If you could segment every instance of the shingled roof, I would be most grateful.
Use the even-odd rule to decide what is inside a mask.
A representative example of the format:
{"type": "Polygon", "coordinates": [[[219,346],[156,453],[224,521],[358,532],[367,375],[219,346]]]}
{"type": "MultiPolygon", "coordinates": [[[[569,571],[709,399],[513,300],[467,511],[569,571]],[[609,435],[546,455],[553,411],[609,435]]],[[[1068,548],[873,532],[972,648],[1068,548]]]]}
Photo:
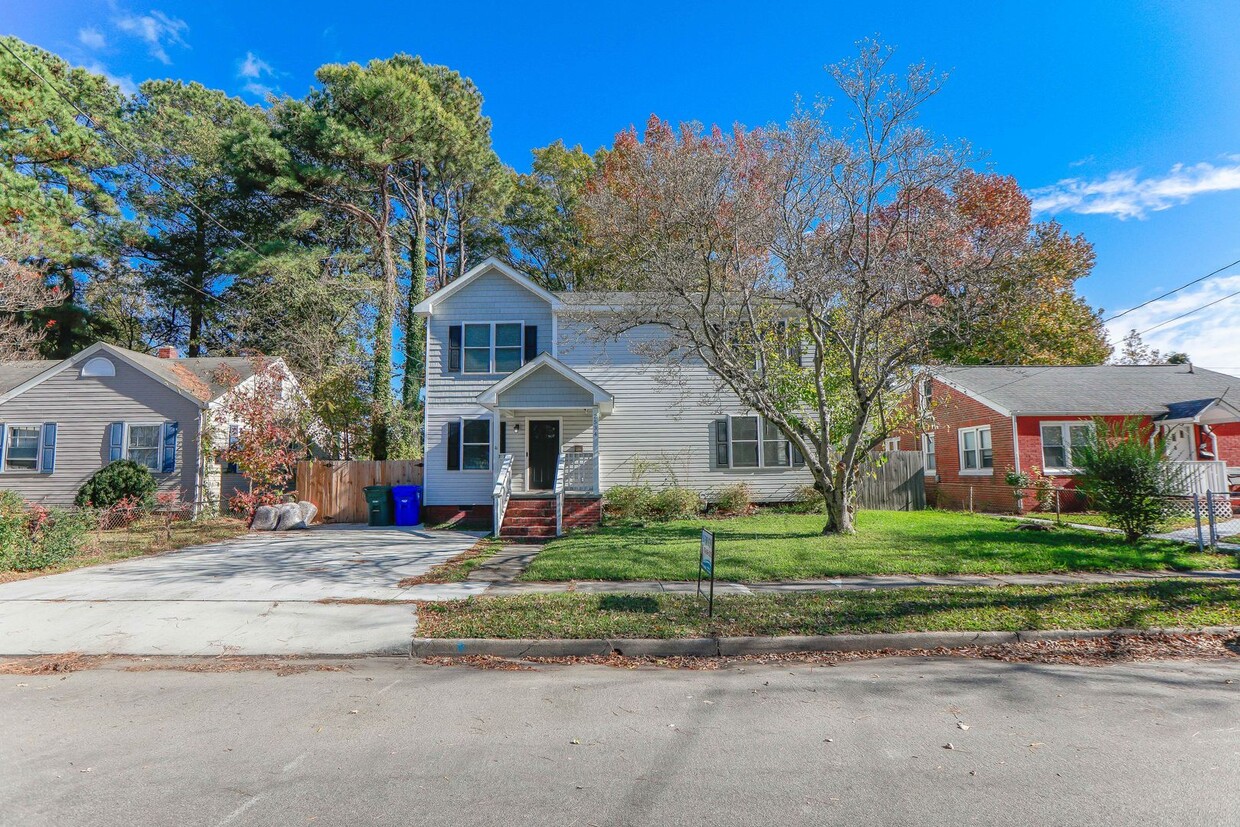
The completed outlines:
{"type": "Polygon", "coordinates": [[[1167,415],[1171,406],[1190,402],[1212,401],[1223,396],[1240,403],[1240,378],[1188,365],[1150,365],[1128,366],[1102,365],[1098,366],[958,366],[934,368],[932,373],[953,385],[1012,414],[1138,415],[1167,415]]]}

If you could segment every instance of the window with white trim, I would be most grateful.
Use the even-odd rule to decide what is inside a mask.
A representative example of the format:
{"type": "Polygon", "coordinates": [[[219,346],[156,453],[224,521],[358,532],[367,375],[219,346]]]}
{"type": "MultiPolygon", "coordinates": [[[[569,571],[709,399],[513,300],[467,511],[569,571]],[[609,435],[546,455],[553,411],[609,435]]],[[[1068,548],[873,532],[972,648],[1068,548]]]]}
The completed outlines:
{"type": "Polygon", "coordinates": [[[924,457],[924,468],[926,473],[931,474],[936,474],[935,437],[934,433],[927,433],[922,435],[922,450],[924,457]]]}
{"type": "Polygon", "coordinates": [[[725,418],[718,420],[716,428],[716,468],[785,468],[803,465],[804,461],[775,424],[755,415],[729,415],[725,418]]]}
{"type": "Polygon", "coordinates": [[[991,445],[991,432],[990,425],[959,429],[960,469],[962,474],[978,474],[993,473],[993,455],[991,445]]]}
{"type": "Polygon", "coordinates": [[[1056,423],[1042,423],[1040,427],[1042,448],[1043,471],[1072,472],[1075,467],[1073,456],[1073,450],[1088,443],[1093,425],[1087,422],[1060,422],[1056,423]]]}
{"type": "Polygon", "coordinates": [[[884,452],[894,452],[900,450],[900,437],[889,437],[884,440],[884,452]]]}
{"type": "Polygon", "coordinates": [[[467,323],[462,325],[463,352],[462,373],[484,374],[511,373],[522,367],[524,351],[524,325],[520,322],[501,322],[497,323],[467,323]]]}
{"type": "Polygon", "coordinates": [[[154,473],[159,473],[162,469],[162,458],[163,426],[161,422],[154,424],[126,424],[125,458],[144,466],[154,473]]]}
{"type": "Polygon", "coordinates": [[[38,424],[30,425],[7,425],[4,443],[4,471],[35,471],[39,469],[42,426],[38,424]]]}

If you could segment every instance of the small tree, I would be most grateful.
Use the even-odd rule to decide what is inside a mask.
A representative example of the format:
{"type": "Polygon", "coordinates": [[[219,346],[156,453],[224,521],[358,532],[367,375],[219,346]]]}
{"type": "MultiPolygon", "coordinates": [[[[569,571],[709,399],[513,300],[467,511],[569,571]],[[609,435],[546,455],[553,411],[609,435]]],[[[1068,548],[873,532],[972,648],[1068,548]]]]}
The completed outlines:
{"type": "Polygon", "coordinates": [[[1134,543],[1157,529],[1167,519],[1170,505],[1169,495],[1175,493],[1173,474],[1165,459],[1163,439],[1135,418],[1113,423],[1098,419],[1086,444],[1073,448],[1073,462],[1081,471],[1077,478],[1077,486],[1106,517],[1109,524],[1122,530],[1128,543],[1134,543]]]}
{"type": "Polygon", "coordinates": [[[282,363],[255,356],[253,363],[254,376],[252,381],[237,385],[235,376],[216,376],[216,383],[236,385],[213,415],[217,433],[228,434],[232,425],[238,426],[236,440],[220,451],[221,462],[234,464],[249,481],[249,490],[235,494],[229,503],[231,509],[249,517],[258,506],[278,503],[294,476],[295,464],[301,455],[299,446],[306,444],[302,416],[305,410],[304,400],[297,391],[282,363]]]}

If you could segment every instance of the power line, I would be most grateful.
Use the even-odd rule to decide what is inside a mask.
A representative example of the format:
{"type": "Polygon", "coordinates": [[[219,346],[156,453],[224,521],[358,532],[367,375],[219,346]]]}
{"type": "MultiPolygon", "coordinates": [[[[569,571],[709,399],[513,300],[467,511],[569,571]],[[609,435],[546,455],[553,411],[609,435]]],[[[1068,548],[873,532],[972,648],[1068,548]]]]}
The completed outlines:
{"type": "Polygon", "coordinates": [[[1220,298],[1180,314],[1139,332],[1138,335],[1142,335],[1149,332],[1213,306],[1221,303],[1235,297],[1240,296],[1240,291],[1236,291],[1220,298]]]}
{"type": "Polygon", "coordinates": [[[1103,320],[1104,323],[1112,321],[1170,296],[1182,290],[1206,280],[1240,263],[1240,258],[1203,276],[1188,282],[1147,301],[1107,318],[1103,320]]]}

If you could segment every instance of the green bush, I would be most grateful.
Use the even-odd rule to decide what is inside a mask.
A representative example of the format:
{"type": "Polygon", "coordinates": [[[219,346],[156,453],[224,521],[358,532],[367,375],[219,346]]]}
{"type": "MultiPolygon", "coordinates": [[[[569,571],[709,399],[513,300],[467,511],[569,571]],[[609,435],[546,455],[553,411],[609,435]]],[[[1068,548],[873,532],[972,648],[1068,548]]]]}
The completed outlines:
{"type": "Polygon", "coordinates": [[[647,515],[653,493],[648,486],[615,486],[609,489],[604,496],[604,505],[606,513],[610,516],[621,519],[639,519],[647,515]]]}
{"type": "Polygon", "coordinates": [[[657,491],[649,500],[647,507],[648,514],[651,518],[659,520],[670,520],[695,516],[701,511],[701,497],[697,491],[688,488],[673,486],[657,491]]]}
{"type": "Polygon", "coordinates": [[[0,492],[0,570],[28,571],[52,566],[74,556],[80,549],[91,526],[87,515],[71,513],[62,509],[47,509],[40,506],[27,507],[15,492],[0,492]]]}
{"type": "Polygon", "coordinates": [[[1176,490],[1169,465],[1165,459],[1163,438],[1151,438],[1148,430],[1137,419],[1127,419],[1114,425],[1098,419],[1086,443],[1072,448],[1072,461],[1079,470],[1075,484],[1094,507],[1106,516],[1108,524],[1124,531],[1127,542],[1133,543],[1156,530],[1168,517],[1173,501],[1169,498],[1176,490]]]}
{"type": "Polygon", "coordinates": [[[148,468],[130,460],[116,460],[93,474],[81,487],[76,495],[75,502],[79,507],[109,508],[127,497],[134,498],[147,508],[153,505],[157,483],[148,468]]]}
{"type": "Polygon", "coordinates": [[[742,482],[722,489],[716,496],[714,505],[719,512],[732,515],[740,515],[745,514],[750,510],[752,503],[751,492],[747,484],[742,482]]]}

